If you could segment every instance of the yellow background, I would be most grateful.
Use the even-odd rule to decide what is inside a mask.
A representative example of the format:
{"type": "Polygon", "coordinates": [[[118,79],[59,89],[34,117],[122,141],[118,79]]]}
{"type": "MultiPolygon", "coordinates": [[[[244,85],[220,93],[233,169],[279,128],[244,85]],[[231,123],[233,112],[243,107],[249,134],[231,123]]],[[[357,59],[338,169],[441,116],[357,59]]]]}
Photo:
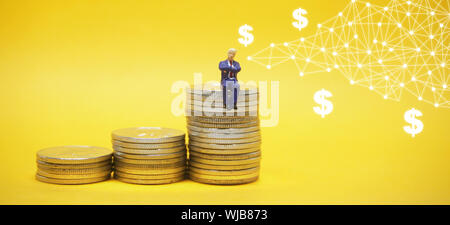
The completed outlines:
{"type": "MultiPolygon", "coordinates": [[[[313,34],[316,24],[336,15],[348,1],[259,1],[91,1],[5,1],[0,1],[0,191],[0,204],[450,204],[450,184],[449,111],[418,101],[405,93],[400,102],[387,100],[363,87],[351,86],[341,74],[331,72],[299,77],[294,66],[284,65],[268,70],[258,64],[246,61],[246,57],[265,47],[272,42],[278,43],[313,34]],[[42,183],[35,180],[35,154],[39,149],[52,146],[75,144],[110,147],[110,131],[119,128],[138,126],[162,126],[186,130],[185,118],[171,115],[171,102],[176,95],[170,92],[171,85],[178,80],[193,81],[193,72],[202,72],[205,80],[219,80],[218,62],[226,58],[226,50],[232,46],[238,49],[237,59],[243,68],[239,76],[240,80],[280,81],[280,115],[278,127],[262,128],[263,141],[262,148],[263,156],[260,180],[251,184],[234,186],[217,186],[198,183],[188,180],[169,185],[151,186],[131,185],[114,180],[90,185],[64,186],[42,183]],[[413,138],[404,132],[404,112],[413,107],[423,112],[424,131],[413,138]],[[323,119],[313,111],[313,93],[323,88],[332,92],[333,112],[323,119]],[[308,11],[309,26],[301,31],[292,26],[292,11],[300,7],[308,11]],[[253,27],[254,42],[246,48],[238,43],[238,27],[246,23],[253,27]]],[[[387,5],[387,0],[371,2],[380,5],[387,5]]]]}

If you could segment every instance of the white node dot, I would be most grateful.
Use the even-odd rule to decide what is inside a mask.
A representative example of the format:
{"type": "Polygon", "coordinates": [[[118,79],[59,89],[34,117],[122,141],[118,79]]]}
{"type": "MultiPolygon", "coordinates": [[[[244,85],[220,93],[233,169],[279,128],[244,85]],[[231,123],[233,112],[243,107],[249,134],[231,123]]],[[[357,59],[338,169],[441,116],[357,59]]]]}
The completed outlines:
{"type": "Polygon", "coordinates": [[[335,66],[334,64],[334,68],[338,68],[340,67],[336,64],[335,66]]]}
{"type": "Polygon", "coordinates": [[[332,70],[329,68],[327,68],[326,71],[329,72],[332,70]]]}
{"type": "Polygon", "coordinates": [[[414,77],[411,78],[412,81],[416,81],[416,78],[414,77]]]}
{"type": "Polygon", "coordinates": [[[437,107],[440,105],[437,103],[435,103],[434,106],[437,107]]]}
{"type": "Polygon", "coordinates": [[[432,39],[434,38],[434,35],[430,35],[429,38],[432,39]]]}
{"type": "Polygon", "coordinates": [[[420,95],[418,98],[419,101],[422,101],[423,99],[420,95]]]}
{"type": "Polygon", "coordinates": [[[363,66],[361,64],[357,64],[357,67],[360,68],[363,66]]]}
{"type": "Polygon", "coordinates": [[[250,56],[247,57],[248,60],[252,60],[252,57],[250,56]]]}
{"type": "Polygon", "coordinates": [[[288,46],[288,43],[286,42],[284,42],[284,46],[288,46]]]}
{"type": "Polygon", "coordinates": [[[319,49],[323,52],[325,52],[325,48],[321,47],[323,48],[319,49]]]}
{"type": "Polygon", "coordinates": [[[446,89],[447,87],[447,85],[445,83],[443,86],[443,89],[446,89]]]}
{"type": "Polygon", "coordinates": [[[369,89],[372,90],[374,89],[373,86],[370,86],[369,89]]]}
{"type": "Polygon", "coordinates": [[[411,1],[407,1],[407,4],[410,5],[411,3],[411,1]]]}
{"type": "Polygon", "coordinates": [[[355,82],[352,80],[350,80],[350,84],[353,85],[355,82]]]}
{"type": "Polygon", "coordinates": [[[436,14],[434,13],[436,12],[432,11],[431,10],[430,15],[434,16],[436,14]]]}
{"type": "Polygon", "coordinates": [[[435,52],[433,51],[431,52],[430,53],[431,56],[435,56],[435,52]]]}
{"type": "Polygon", "coordinates": [[[416,51],[419,52],[422,50],[419,48],[417,48],[416,51]]]}
{"type": "Polygon", "coordinates": [[[378,27],[381,27],[382,25],[382,23],[380,21],[378,24],[378,27]]]}
{"type": "Polygon", "coordinates": [[[348,42],[347,44],[346,42],[344,45],[345,48],[348,48],[349,46],[348,42]]]}
{"type": "Polygon", "coordinates": [[[407,12],[406,15],[409,16],[412,14],[409,12],[407,12]]]}
{"type": "Polygon", "coordinates": [[[267,69],[271,69],[271,65],[267,65],[266,67],[267,69]]]}
{"type": "Polygon", "coordinates": [[[337,15],[342,16],[344,14],[341,12],[337,15]]]}
{"type": "Polygon", "coordinates": [[[305,39],[303,37],[299,40],[302,42],[304,42],[305,39]]]}
{"type": "Polygon", "coordinates": [[[330,32],[334,32],[334,29],[332,28],[329,29],[330,32]]]}
{"type": "Polygon", "coordinates": [[[306,62],[310,62],[310,58],[306,58],[306,62]]]}
{"type": "Polygon", "coordinates": [[[293,55],[292,54],[291,59],[295,59],[295,55],[293,55]]]}
{"type": "Polygon", "coordinates": [[[384,41],[382,43],[383,46],[386,46],[387,43],[384,41]]]}
{"type": "Polygon", "coordinates": [[[429,71],[427,72],[429,76],[430,75],[432,74],[432,71],[429,71]]]}
{"type": "Polygon", "coordinates": [[[382,64],[383,62],[380,58],[378,61],[379,64],[382,64]]]}
{"type": "Polygon", "coordinates": [[[374,45],[375,44],[378,42],[375,38],[373,41],[374,45]]]}
{"type": "Polygon", "coordinates": [[[397,24],[397,25],[400,29],[402,26],[402,24],[398,23],[397,24]]]}
{"type": "Polygon", "coordinates": [[[367,50],[367,54],[369,55],[373,52],[371,50],[367,50]]]}
{"type": "Polygon", "coordinates": [[[355,0],[350,1],[353,3],[354,3],[357,1],[355,0]]]}
{"type": "Polygon", "coordinates": [[[320,28],[323,26],[320,24],[317,25],[319,29],[320,28]]]}
{"type": "Polygon", "coordinates": [[[407,68],[407,64],[403,64],[403,68],[407,68]]]}
{"type": "Polygon", "coordinates": [[[385,100],[386,99],[389,97],[386,95],[383,96],[385,100]]]}
{"type": "Polygon", "coordinates": [[[433,87],[430,89],[434,92],[436,89],[437,88],[433,87]]]}
{"type": "Polygon", "coordinates": [[[389,76],[385,76],[385,80],[389,80],[389,76]]]}
{"type": "Polygon", "coordinates": [[[394,49],[393,48],[389,48],[389,50],[391,53],[394,49]]]}
{"type": "Polygon", "coordinates": [[[270,47],[274,47],[275,45],[276,44],[272,43],[271,42],[270,47]]]}
{"type": "Polygon", "coordinates": [[[384,11],[387,11],[388,9],[388,7],[384,7],[384,11]]]}
{"type": "Polygon", "coordinates": [[[444,25],[441,23],[439,25],[442,29],[444,25]]]}
{"type": "Polygon", "coordinates": [[[370,3],[366,3],[366,6],[369,7],[372,5],[370,3]]]}
{"type": "Polygon", "coordinates": [[[409,34],[412,35],[414,34],[414,31],[409,31],[409,34]]]}
{"type": "Polygon", "coordinates": [[[354,35],[354,39],[357,39],[358,37],[358,35],[354,35]]]}
{"type": "Polygon", "coordinates": [[[337,55],[337,52],[335,52],[331,53],[335,56],[337,55]]]}
{"type": "Polygon", "coordinates": [[[301,76],[304,76],[304,73],[302,72],[301,71],[299,75],[301,76]]]}
{"type": "Polygon", "coordinates": [[[443,63],[442,62],[441,67],[445,67],[445,63],[443,63]]]}
{"type": "Polygon", "coordinates": [[[348,26],[352,26],[353,22],[348,22],[348,26]]]}
{"type": "Polygon", "coordinates": [[[400,83],[400,86],[403,87],[404,87],[404,83],[400,83]]]}

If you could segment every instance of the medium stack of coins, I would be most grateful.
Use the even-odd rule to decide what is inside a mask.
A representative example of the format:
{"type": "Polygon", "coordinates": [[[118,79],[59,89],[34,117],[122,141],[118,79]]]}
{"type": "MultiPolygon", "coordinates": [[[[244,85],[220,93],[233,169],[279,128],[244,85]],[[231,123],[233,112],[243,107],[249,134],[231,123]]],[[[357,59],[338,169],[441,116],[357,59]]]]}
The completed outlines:
{"type": "Polygon", "coordinates": [[[129,128],[119,129],[112,132],[112,141],[114,152],[114,177],[119,180],[124,182],[136,184],[164,184],[173,183],[184,179],[186,166],[186,156],[185,133],[179,130],[157,127],[138,127],[134,128],[129,128]]]}
{"type": "Polygon", "coordinates": [[[61,146],[43,149],[37,152],[37,168],[36,179],[43,182],[58,184],[83,184],[99,182],[109,179],[112,169],[112,150],[100,147],[86,146],[61,146]]]}
{"type": "MultiPolygon", "coordinates": [[[[187,124],[189,139],[189,175],[192,180],[199,182],[213,184],[240,184],[249,183],[257,180],[259,176],[261,153],[260,147],[261,143],[261,138],[259,126],[258,107],[258,89],[254,87],[241,87],[237,100],[237,110],[232,107],[224,106],[222,92],[219,86],[214,87],[210,86],[201,88],[192,87],[187,90],[187,102],[186,106],[187,124]]],[[[232,96],[232,92],[227,94],[227,104],[232,96]]]]}

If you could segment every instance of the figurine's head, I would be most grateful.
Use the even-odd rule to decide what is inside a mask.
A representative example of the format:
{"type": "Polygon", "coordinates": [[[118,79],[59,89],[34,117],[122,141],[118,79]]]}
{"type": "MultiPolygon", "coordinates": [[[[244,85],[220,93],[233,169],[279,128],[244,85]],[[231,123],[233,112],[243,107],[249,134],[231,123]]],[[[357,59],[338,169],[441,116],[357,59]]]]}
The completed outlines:
{"type": "Polygon", "coordinates": [[[234,58],[236,54],[237,50],[233,48],[230,48],[228,51],[228,60],[232,61],[234,58]]]}

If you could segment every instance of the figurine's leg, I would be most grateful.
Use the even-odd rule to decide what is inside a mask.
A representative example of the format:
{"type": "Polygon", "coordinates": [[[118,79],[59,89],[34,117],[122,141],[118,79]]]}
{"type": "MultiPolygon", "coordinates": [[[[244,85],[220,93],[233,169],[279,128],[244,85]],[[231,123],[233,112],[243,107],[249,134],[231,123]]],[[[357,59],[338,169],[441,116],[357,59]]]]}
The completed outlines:
{"type": "Polygon", "coordinates": [[[222,84],[223,96],[223,107],[226,108],[226,94],[227,96],[226,89],[226,84],[222,84]]]}
{"type": "Polygon", "coordinates": [[[240,87],[239,83],[237,82],[239,81],[235,81],[234,86],[233,84],[234,88],[234,108],[237,109],[237,104],[238,98],[240,87]]]}

